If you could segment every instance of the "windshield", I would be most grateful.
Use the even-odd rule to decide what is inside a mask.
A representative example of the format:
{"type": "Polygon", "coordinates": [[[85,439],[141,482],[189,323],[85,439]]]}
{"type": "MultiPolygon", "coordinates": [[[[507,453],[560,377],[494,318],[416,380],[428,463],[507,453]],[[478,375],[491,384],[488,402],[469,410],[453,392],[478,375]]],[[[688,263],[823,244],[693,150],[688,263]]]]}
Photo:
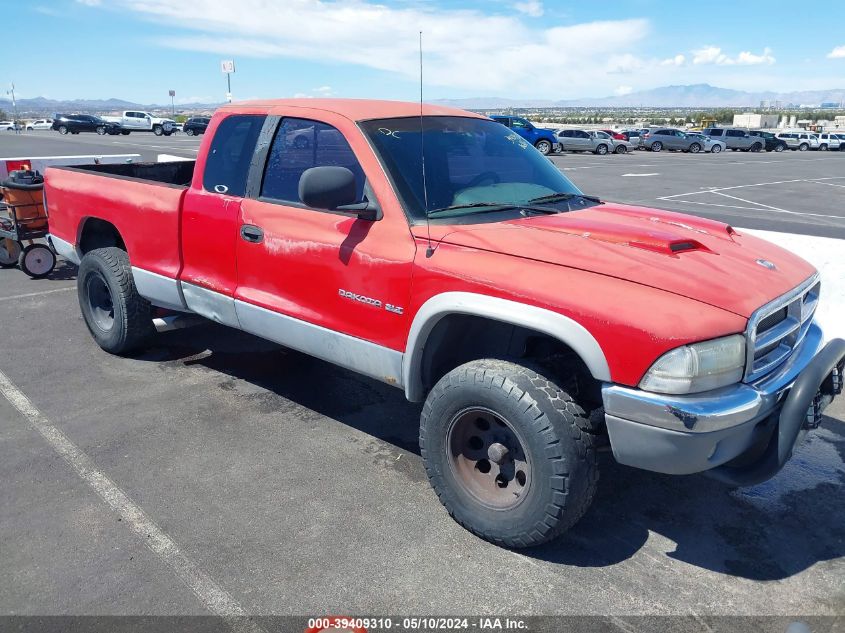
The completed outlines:
{"type": "MultiPolygon", "coordinates": [[[[374,120],[361,123],[361,127],[372,143],[413,221],[425,220],[427,212],[438,211],[437,217],[447,219],[507,208],[511,213],[539,198],[559,194],[580,196],[580,192],[552,163],[523,138],[505,126],[488,119],[427,116],[374,120]],[[422,152],[423,148],[425,164],[425,191],[423,185],[422,152]],[[421,120],[424,132],[421,136],[421,120]]],[[[548,201],[550,211],[566,211],[569,207],[566,197],[548,201]]]]}

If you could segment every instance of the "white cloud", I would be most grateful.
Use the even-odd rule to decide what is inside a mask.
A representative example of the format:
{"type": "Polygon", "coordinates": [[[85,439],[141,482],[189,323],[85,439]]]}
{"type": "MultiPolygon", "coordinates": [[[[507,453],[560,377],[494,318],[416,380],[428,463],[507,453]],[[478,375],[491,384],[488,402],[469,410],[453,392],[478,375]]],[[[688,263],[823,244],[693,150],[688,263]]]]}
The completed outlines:
{"type": "Polygon", "coordinates": [[[686,61],[686,56],[682,54],[678,54],[673,57],[662,60],[660,63],[661,66],[674,66],[679,67],[684,65],[686,61]]]}
{"type": "Polygon", "coordinates": [[[544,13],[544,8],[543,3],[538,0],[527,0],[523,2],[518,2],[513,5],[513,8],[519,12],[532,17],[541,17],[544,13]]]}
{"type": "Polygon", "coordinates": [[[633,87],[626,85],[619,85],[614,91],[614,95],[622,96],[630,94],[633,92],[633,87]]]}
{"type": "Polygon", "coordinates": [[[186,31],[155,40],[161,46],[219,54],[221,58],[276,57],[356,66],[387,72],[399,78],[414,81],[418,76],[418,34],[422,29],[426,85],[491,93],[505,91],[514,96],[546,94],[557,99],[592,91],[613,72],[644,72],[648,65],[638,58],[638,47],[647,41],[651,25],[647,20],[635,19],[590,22],[564,26],[540,24],[516,12],[511,15],[488,14],[478,10],[442,8],[423,3],[377,4],[377,0],[287,0],[281,3],[264,0],[197,0],[188,3],[183,0],[112,0],[127,14],[135,14],[172,28],[175,24],[186,31]]]}
{"type": "Polygon", "coordinates": [[[713,64],[726,66],[735,65],[745,65],[774,64],[776,60],[772,55],[772,50],[768,47],[764,48],[762,54],[758,55],[748,51],[741,52],[734,58],[722,52],[721,48],[714,46],[707,46],[693,51],[693,64],[699,65],[706,64],[713,64]]]}
{"type": "Polygon", "coordinates": [[[836,46],[827,56],[827,58],[834,59],[841,59],[845,58],[845,45],[841,46],[836,46]]]}

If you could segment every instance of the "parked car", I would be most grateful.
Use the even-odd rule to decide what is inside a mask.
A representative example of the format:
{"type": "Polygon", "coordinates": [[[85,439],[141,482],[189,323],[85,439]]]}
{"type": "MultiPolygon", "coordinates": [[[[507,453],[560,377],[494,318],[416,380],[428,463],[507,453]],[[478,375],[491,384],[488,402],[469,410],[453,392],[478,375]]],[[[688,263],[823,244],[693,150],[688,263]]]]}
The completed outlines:
{"type": "Polygon", "coordinates": [[[726,149],[725,142],[711,138],[699,132],[686,132],[687,136],[699,139],[703,145],[703,152],[720,153],[726,149]]]}
{"type": "Polygon", "coordinates": [[[608,129],[603,129],[599,130],[611,136],[612,140],[628,140],[628,137],[625,132],[621,132],[608,129]]]}
{"type": "Polygon", "coordinates": [[[680,130],[669,128],[660,128],[651,131],[644,135],[642,143],[645,148],[657,153],[664,149],[697,153],[705,149],[704,144],[700,139],[688,135],[684,132],[680,130]]]}
{"type": "Polygon", "coordinates": [[[603,155],[613,152],[615,148],[614,141],[607,133],[593,130],[588,131],[584,130],[571,129],[559,131],[557,138],[561,151],[580,152],[591,152],[596,154],[603,155]]]}
{"type": "Polygon", "coordinates": [[[105,116],[104,119],[108,120],[120,125],[121,129],[124,134],[128,134],[133,131],[142,131],[153,132],[157,137],[162,135],[169,136],[174,132],[176,127],[175,121],[168,118],[157,117],[147,112],[139,111],[125,111],[119,116],[105,116]]]}
{"type": "MultiPolygon", "coordinates": [[[[537,546],[565,532],[583,516],[597,490],[599,451],[607,447],[619,464],[675,475],[705,472],[731,486],[755,485],[777,474],[806,435],[819,426],[824,408],[842,391],[845,339],[825,340],[813,317],[822,287],[814,267],[791,252],[709,218],[606,202],[584,194],[545,157],[515,142],[509,130],[475,113],[416,103],[332,100],[313,110],[297,99],[221,106],[195,162],[47,167],[45,189],[53,247],[78,266],[77,287],[82,318],[97,345],[110,354],[128,354],[153,343],[156,328],[176,327],[191,312],[402,388],[408,400],[421,403],[420,452],[431,483],[450,515],[478,536],[507,547],[537,546]],[[294,127],[329,132],[340,143],[328,153],[288,145],[288,129],[294,127]],[[419,148],[425,146],[429,181],[419,178],[419,148]],[[181,312],[166,317],[158,307],[181,312]]],[[[329,449],[321,457],[330,469],[344,466],[329,449]]],[[[111,364],[92,353],[79,362],[111,364]]],[[[701,486],[700,495],[722,494],[715,486],[701,486]]]]}
{"type": "Polygon", "coordinates": [[[835,135],[838,139],[840,142],[839,151],[845,151],[845,134],[844,134],[839,133],[835,135]]]}
{"type": "Polygon", "coordinates": [[[837,134],[825,133],[818,133],[819,147],[817,148],[821,151],[832,150],[839,150],[841,145],[841,140],[839,139],[837,134]]]}
{"type": "Polygon", "coordinates": [[[747,130],[736,128],[725,128],[711,127],[704,130],[705,135],[724,142],[727,148],[733,151],[746,151],[759,152],[766,146],[764,140],[758,137],[750,135],[747,130]]]}
{"type": "Polygon", "coordinates": [[[642,142],[642,137],[644,133],[642,130],[627,130],[622,133],[627,137],[630,142],[634,144],[635,148],[640,149],[642,142]]]}
{"type": "Polygon", "coordinates": [[[205,117],[193,117],[186,120],[182,126],[182,129],[186,135],[191,136],[205,133],[211,118],[205,117]]]}
{"type": "Polygon", "coordinates": [[[51,129],[53,121],[52,119],[39,119],[26,124],[26,130],[32,130],[51,129]]]}
{"type": "Polygon", "coordinates": [[[51,124],[51,129],[58,131],[61,135],[72,134],[77,134],[81,132],[95,132],[99,135],[120,133],[120,127],[116,124],[94,115],[78,114],[58,114],[51,124]]]}
{"type": "Polygon", "coordinates": [[[526,119],[519,117],[500,115],[491,115],[491,119],[508,127],[537,148],[540,153],[544,155],[554,152],[560,151],[555,135],[554,131],[549,129],[537,127],[526,119]]]}
{"type": "Polygon", "coordinates": [[[749,131],[749,135],[761,138],[765,144],[764,148],[767,151],[781,152],[787,149],[787,144],[773,133],[757,130],[749,131]]]}
{"type": "Polygon", "coordinates": [[[4,121],[0,121],[0,129],[4,130],[13,131],[20,128],[20,124],[10,120],[6,120],[4,121]]]}
{"type": "Polygon", "coordinates": [[[777,138],[785,142],[788,148],[794,151],[805,151],[819,148],[819,138],[813,134],[805,132],[784,132],[776,134],[777,138]]]}

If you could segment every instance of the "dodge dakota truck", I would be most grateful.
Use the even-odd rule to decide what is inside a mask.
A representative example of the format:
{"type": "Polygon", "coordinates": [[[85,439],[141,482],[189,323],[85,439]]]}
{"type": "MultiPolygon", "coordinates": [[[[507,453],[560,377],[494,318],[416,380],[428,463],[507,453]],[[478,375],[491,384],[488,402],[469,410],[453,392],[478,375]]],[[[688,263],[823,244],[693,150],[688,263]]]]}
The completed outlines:
{"type": "Polygon", "coordinates": [[[818,271],[797,256],[725,224],[671,212],[606,202],[581,192],[553,163],[513,130],[477,114],[431,105],[363,100],[310,99],[248,102],[223,106],[213,116],[195,162],[49,167],[45,186],[53,248],[78,265],[78,297],[84,321],[98,345],[112,354],[130,354],[155,336],[154,320],[196,315],[246,331],[403,389],[408,400],[421,403],[420,449],[431,484],[452,517],[479,536],[507,547],[536,546],[564,532],[584,514],[595,494],[600,450],[628,466],[677,475],[705,472],[731,486],[753,485],[775,475],[842,387],[845,340],[826,341],[813,318],[821,293],[818,271]]]}

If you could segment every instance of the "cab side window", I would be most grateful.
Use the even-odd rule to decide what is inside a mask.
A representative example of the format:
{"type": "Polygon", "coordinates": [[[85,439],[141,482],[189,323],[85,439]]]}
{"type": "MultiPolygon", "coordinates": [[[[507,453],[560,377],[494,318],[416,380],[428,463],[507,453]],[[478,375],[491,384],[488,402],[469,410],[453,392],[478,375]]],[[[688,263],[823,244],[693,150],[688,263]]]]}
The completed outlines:
{"type": "Polygon", "coordinates": [[[357,191],[356,201],[363,201],[365,178],[364,173],[353,151],[344,137],[336,128],[325,123],[304,119],[284,118],[278,128],[268,155],[260,194],[261,198],[299,205],[303,204],[299,196],[298,189],[300,177],[307,169],[322,166],[340,166],[348,168],[355,176],[357,191]]]}
{"type": "Polygon", "coordinates": [[[248,174],[251,161],[254,154],[257,139],[265,120],[264,115],[235,115],[225,118],[218,126],[207,155],[202,187],[207,191],[241,197],[245,195],[248,174]]]}

